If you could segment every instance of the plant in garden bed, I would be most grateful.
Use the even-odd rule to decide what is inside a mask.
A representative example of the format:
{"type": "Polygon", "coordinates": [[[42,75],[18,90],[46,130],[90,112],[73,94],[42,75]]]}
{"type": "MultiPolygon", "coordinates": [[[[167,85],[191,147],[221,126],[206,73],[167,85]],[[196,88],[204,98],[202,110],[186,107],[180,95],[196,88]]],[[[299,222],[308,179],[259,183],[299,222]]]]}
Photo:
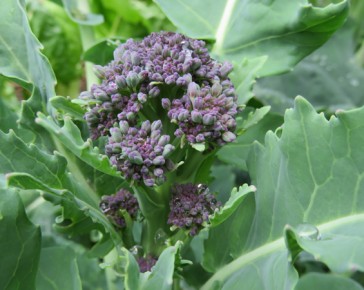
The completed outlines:
{"type": "MultiPolygon", "coordinates": [[[[256,76],[269,77],[287,71],[320,46],[344,23],[349,11],[347,1],[317,7],[305,1],[193,1],[123,1],[122,6],[106,1],[46,1],[45,7],[33,0],[25,7],[23,1],[4,0],[0,13],[0,249],[5,253],[0,263],[0,289],[219,289],[363,289],[363,185],[363,107],[331,114],[332,102],[327,103],[326,117],[300,96],[295,99],[294,107],[281,116],[273,112],[251,93],[256,76]],[[30,26],[44,46],[49,62],[40,51],[40,45],[30,26]],[[80,44],[86,64],[81,72],[80,44]],[[56,38],[49,37],[47,26],[56,32],[56,38]],[[56,18],[48,18],[50,11],[57,11],[56,18]],[[65,47],[62,56],[54,48],[65,47]],[[75,42],[79,32],[81,43],[75,42]]],[[[264,96],[264,104],[271,105],[284,104],[284,99],[277,100],[264,96]]],[[[361,51],[360,26],[357,30],[356,47],[361,51]]],[[[354,73],[360,76],[362,68],[356,67],[354,73]]],[[[363,8],[353,0],[357,11],[363,8]]]]}

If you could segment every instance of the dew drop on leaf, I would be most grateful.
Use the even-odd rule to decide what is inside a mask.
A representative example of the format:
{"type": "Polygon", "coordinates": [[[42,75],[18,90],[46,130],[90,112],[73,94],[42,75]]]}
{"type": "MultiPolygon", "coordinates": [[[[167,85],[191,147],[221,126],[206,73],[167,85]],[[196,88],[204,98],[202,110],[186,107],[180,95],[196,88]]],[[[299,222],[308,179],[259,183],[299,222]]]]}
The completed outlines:
{"type": "Polygon", "coordinates": [[[314,240],[319,240],[320,238],[320,234],[318,228],[313,225],[306,223],[298,225],[297,230],[300,237],[305,239],[314,240]]]}

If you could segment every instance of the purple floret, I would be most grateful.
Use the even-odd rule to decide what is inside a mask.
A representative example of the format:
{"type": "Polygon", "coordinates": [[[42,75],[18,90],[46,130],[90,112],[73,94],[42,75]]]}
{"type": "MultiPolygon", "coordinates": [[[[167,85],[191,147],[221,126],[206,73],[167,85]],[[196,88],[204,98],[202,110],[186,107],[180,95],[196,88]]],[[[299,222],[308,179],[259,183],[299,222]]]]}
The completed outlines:
{"type": "Polygon", "coordinates": [[[144,273],[148,271],[151,271],[151,268],[156,264],[157,260],[158,259],[150,255],[145,256],[147,257],[141,257],[137,259],[137,260],[139,267],[141,273],[144,273]]]}
{"type": "Polygon", "coordinates": [[[170,202],[170,211],[167,223],[176,227],[188,230],[190,235],[192,236],[196,235],[203,226],[203,224],[208,222],[209,216],[215,212],[221,205],[209,191],[206,186],[187,183],[189,184],[177,184],[172,189],[172,198],[170,202]]]}
{"type": "Polygon", "coordinates": [[[125,121],[121,121],[118,127],[114,127],[110,129],[111,135],[105,148],[107,154],[110,158],[111,163],[117,167],[123,174],[126,179],[137,181],[143,181],[146,186],[150,186],[162,184],[165,180],[165,174],[169,171],[172,162],[168,158],[169,154],[174,150],[174,146],[169,143],[170,137],[167,135],[162,135],[162,125],[160,121],[156,121],[151,124],[149,121],[144,121],[140,127],[132,127],[125,121]]]}
{"type": "Polygon", "coordinates": [[[126,223],[121,211],[124,210],[128,213],[131,218],[135,220],[137,217],[139,207],[137,199],[126,189],[120,189],[116,194],[108,196],[103,196],[100,204],[100,208],[106,216],[110,218],[117,227],[122,228],[126,227],[126,223]]]}

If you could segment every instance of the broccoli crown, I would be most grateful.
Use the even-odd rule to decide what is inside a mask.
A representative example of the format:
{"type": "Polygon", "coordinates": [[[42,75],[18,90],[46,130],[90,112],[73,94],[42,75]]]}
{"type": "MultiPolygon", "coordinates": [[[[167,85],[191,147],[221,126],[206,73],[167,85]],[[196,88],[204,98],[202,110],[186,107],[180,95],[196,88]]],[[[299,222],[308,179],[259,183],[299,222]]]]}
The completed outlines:
{"type": "Polygon", "coordinates": [[[122,211],[124,210],[128,213],[131,218],[135,220],[139,209],[139,205],[137,200],[127,189],[122,189],[113,195],[103,196],[100,204],[100,208],[106,216],[110,218],[117,227],[122,228],[126,226],[125,218],[123,216],[122,211]]]}
{"type": "Polygon", "coordinates": [[[203,185],[196,185],[190,183],[186,184],[176,184],[172,190],[172,198],[170,202],[170,211],[168,219],[168,224],[172,225],[178,228],[189,230],[189,234],[192,236],[196,235],[203,226],[204,223],[208,223],[210,215],[214,213],[221,205],[209,191],[207,187],[203,185]]]}
{"type": "Polygon", "coordinates": [[[96,75],[103,81],[100,85],[93,85],[90,92],[83,92],[79,97],[88,101],[88,110],[85,117],[90,129],[92,138],[96,139],[102,136],[108,136],[107,154],[111,160],[128,179],[141,180],[148,186],[162,183],[165,178],[164,173],[174,166],[165,166],[168,162],[163,151],[170,152],[175,148],[169,143],[167,135],[173,138],[183,138],[190,144],[203,143],[208,146],[221,145],[235,140],[235,116],[238,110],[236,93],[228,75],[232,69],[232,65],[228,63],[219,63],[210,57],[204,41],[192,39],[178,33],[169,32],[151,33],[141,41],[128,40],[114,50],[114,60],[104,67],[95,66],[96,75]],[[142,130],[146,119],[151,122],[161,120],[166,131],[162,132],[162,126],[156,130],[136,132],[142,130]]]}

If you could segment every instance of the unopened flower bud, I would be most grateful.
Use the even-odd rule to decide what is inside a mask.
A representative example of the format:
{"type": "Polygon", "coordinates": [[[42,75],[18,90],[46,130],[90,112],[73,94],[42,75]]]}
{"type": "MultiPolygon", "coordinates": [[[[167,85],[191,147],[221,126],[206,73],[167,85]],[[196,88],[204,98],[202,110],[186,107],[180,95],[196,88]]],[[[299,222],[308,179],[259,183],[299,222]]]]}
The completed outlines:
{"type": "Polygon", "coordinates": [[[220,69],[220,73],[221,77],[227,77],[227,76],[233,69],[233,68],[232,64],[228,62],[224,62],[221,68],[220,69]]]}
{"type": "Polygon", "coordinates": [[[140,61],[140,58],[138,52],[134,51],[131,54],[131,61],[134,66],[139,65],[140,61]]]}
{"type": "Polygon", "coordinates": [[[211,92],[214,97],[218,97],[221,94],[222,90],[222,86],[218,83],[216,83],[212,86],[211,91],[211,92]]]}
{"type": "Polygon", "coordinates": [[[128,74],[127,79],[126,77],[126,82],[128,86],[129,87],[135,89],[138,85],[140,81],[139,77],[137,73],[133,71],[130,71],[128,74]]]}
{"type": "Polygon", "coordinates": [[[142,129],[149,133],[151,129],[151,125],[149,120],[147,120],[143,122],[141,126],[141,130],[142,129]]]}
{"type": "Polygon", "coordinates": [[[122,140],[122,136],[121,132],[119,128],[113,127],[114,128],[110,128],[109,132],[110,132],[112,140],[115,142],[121,142],[122,140]]]}
{"type": "Polygon", "coordinates": [[[132,163],[140,165],[141,164],[143,164],[143,159],[139,152],[137,151],[133,151],[129,153],[128,156],[129,159],[132,163]]]}
{"type": "Polygon", "coordinates": [[[160,93],[160,89],[156,86],[154,87],[150,90],[149,91],[149,96],[153,98],[153,97],[157,97],[160,93]]]}
{"type": "Polygon", "coordinates": [[[182,110],[178,115],[178,119],[179,121],[183,121],[187,120],[189,116],[189,112],[186,110],[182,110]]]}
{"type": "Polygon", "coordinates": [[[168,135],[162,135],[159,140],[158,143],[158,145],[162,146],[166,146],[164,145],[168,144],[169,140],[170,140],[170,136],[168,135]]]}
{"type": "Polygon", "coordinates": [[[162,176],[164,173],[163,169],[159,168],[155,168],[157,169],[154,169],[154,175],[157,177],[162,176]]]}
{"type": "Polygon", "coordinates": [[[222,134],[222,139],[226,142],[232,142],[236,139],[236,135],[233,133],[229,131],[226,132],[222,134]]]}
{"type": "Polygon", "coordinates": [[[103,67],[99,65],[94,65],[93,68],[93,70],[96,76],[100,79],[104,79],[105,77],[105,72],[103,67]]]}
{"type": "Polygon", "coordinates": [[[117,86],[118,86],[119,89],[125,89],[127,86],[126,80],[124,76],[121,76],[119,75],[115,77],[115,81],[117,86]]]}
{"type": "Polygon", "coordinates": [[[176,148],[172,145],[170,144],[166,144],[168,145],[164,145],[166,146],[164,147],[162,155],[165,157],[168,157],[175,149],[176,148]]]}
{"type": "Polygon", "coordinates": [[[93,93],[93,94],[97,100],[104,101],[108,101],[110,99],[106,92],[100,89],[96,89],[93,93]]]}
{"type": "Polygon", "coordinates": [[[203,134],[198,134],[196,137],[196,141],[197,143],[201,143],[205,141],[205,138],[203,134]]]}
{"type": "Polygon", "coordinates": [[[165,160],[163,156],[157,156],[157,157],[152,160],[154,161],[152,161],[154,165],[163,165],[165,162],[165,160]]]}
{"type": "Polygon", "coordinates": [[[146,178],[148,179],[144,179],[144,184],[149,187],[150,187],[154,186],[155,182],[156,181],[152,178],[146,178]]]}
{"type": "Polygon", "coordinates": [[[190,98],[192,98],[196,97],[199,93],[200,89],[199,84],[198,86],[195,82],[191,82],[188,86],[187,93],[190,98]]]}
{"type": "Polygon", "coordinates": [[[193,122],[197,123],[201,123],[203,118],[201,113],[197,111],[193,110],[191,113],[191,118],[193,122]]]}
{"type": "Polygon", "coordinates": [[[158,120],[154,121],[151,125],[151,129],[152,131],[161,130],[162,128],[162,124],[161,120],[158,120]]]}
{"type": "Polygon", "coordinates": [[[206,125],[211,125],[215,123],[216,119],[216,117],[210,114],[207,114],[203,116],[203,124],[206,125]]]}
{"type": "Polygon", "coordinates": [[[204,103],[203,98],[199,97],[196,97],[192,102],[194,109],[202,109],[204,105],[204,103]]]}
{"type": "Polygon", "coordinates": [[[169,110],[171,106],[171,101],[167,98],[163,98],[161,101],[162,106],[164,109],[169,110]]]}
{"type": "Polygon", "coordinates": [[[139,92],[137,97],[138,97],[139,102],[143,104],[144,103],[147,101],[147,95],[143,93],[139,92]]]}
{"type": "Polygon", "coordinates": [[[127,134],[129,129],[129,123],[126,121],[123,120],[119,122],[119,127],[122,134],[127,134]]]}

